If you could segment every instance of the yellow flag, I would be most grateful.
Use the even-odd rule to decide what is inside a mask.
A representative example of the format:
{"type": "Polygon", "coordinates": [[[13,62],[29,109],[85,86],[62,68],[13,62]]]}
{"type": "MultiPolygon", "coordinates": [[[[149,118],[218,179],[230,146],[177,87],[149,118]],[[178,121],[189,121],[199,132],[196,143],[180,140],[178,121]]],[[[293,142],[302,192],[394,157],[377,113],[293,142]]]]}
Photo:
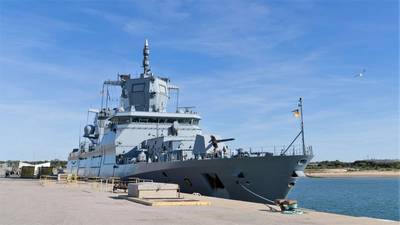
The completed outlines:
{"type": "Polygon", "coordinates": [[[292,111],[295,117],[298,118],[300,117],[300,113],[298,109],[292,111]]]}

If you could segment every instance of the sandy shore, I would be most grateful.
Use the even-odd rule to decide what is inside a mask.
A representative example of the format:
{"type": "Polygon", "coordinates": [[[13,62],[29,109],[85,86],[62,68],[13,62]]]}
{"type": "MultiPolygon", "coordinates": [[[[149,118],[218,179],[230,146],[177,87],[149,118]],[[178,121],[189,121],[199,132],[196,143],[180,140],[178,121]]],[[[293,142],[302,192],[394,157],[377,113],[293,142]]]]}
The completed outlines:
{"type": "Polygon", "coordinates": [[[305,173],[308,177],[399,177],[400,179],[400,170],[383,171],[377,170],[370,170],[356,171],[345,169],[317,169],[313,170],[306,170],[305,173]]]}

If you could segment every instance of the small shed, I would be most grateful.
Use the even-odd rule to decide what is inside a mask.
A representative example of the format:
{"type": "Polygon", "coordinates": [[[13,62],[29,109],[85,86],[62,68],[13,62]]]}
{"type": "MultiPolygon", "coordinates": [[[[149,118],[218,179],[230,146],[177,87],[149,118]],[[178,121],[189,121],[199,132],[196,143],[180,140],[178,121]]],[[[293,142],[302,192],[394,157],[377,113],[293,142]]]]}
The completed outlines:
{"type": "Polygon", "coordinates": [[[35,167],[36,166],[22,166],[21,169],[21,176],[19,177],[24,178],[34,178],[35,174],[34,175],[35,167]]]}

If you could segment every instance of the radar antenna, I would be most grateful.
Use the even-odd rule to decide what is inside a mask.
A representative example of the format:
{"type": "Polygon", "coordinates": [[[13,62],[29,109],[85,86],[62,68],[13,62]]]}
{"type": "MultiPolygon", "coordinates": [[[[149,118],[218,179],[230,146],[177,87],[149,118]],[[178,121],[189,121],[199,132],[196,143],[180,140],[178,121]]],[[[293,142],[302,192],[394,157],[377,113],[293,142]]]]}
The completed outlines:
{"type": "Polygon", "coordinates": [[[142,77],[152,76],[151,70],[150,68],[150,64],[149,55],[150,53],[148,41],[146,38],[145,41],[143,52],[143,67],[144,71],[143,72],[142,77]]]}

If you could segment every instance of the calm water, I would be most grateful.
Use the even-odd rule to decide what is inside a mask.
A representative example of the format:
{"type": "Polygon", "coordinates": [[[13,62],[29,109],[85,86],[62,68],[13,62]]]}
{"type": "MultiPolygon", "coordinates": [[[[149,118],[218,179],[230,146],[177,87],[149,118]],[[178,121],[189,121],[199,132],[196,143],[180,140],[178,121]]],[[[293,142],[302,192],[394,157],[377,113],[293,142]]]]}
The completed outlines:
{"type": "Polygon", "coordinates": [[[400,178],[302,178],[297,182],[295,187],[288,197],[294,199],[298,200],[299,207],[312,209],[318,211],[329,212],[348,215],[380,218],[400,221],[400,209],[399,190],[400,178]]]}

